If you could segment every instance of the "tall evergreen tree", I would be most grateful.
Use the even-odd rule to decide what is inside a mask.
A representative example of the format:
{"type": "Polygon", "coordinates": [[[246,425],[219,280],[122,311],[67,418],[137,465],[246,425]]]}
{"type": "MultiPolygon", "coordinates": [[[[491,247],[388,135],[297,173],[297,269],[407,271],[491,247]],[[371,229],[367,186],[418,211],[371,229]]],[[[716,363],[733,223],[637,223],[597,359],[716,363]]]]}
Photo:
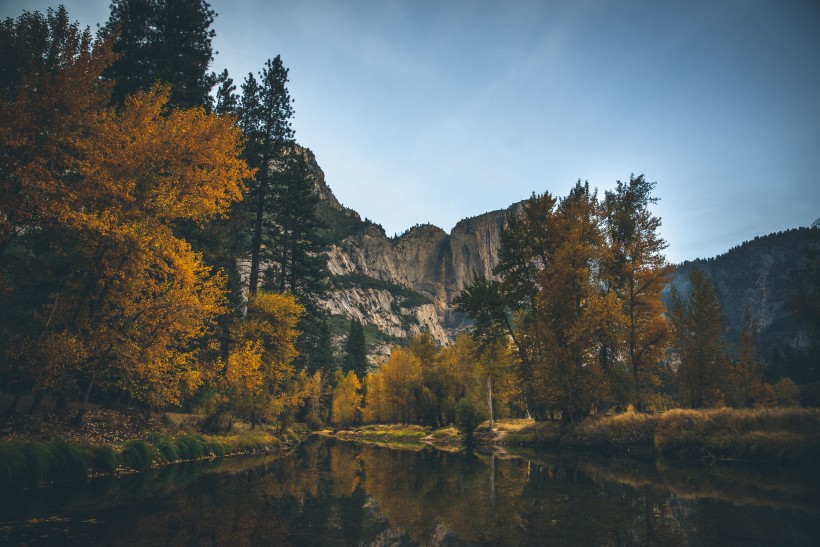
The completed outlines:
{"type": "Polygon", "coordinates": [[[344,372],[353,371],[360,378],[364,378],[367,374],[367,353],[366,342],[362,325],[356,318],[351,319],[346,342],[345,343],[344,372]]]}
{"type": "Polygon", "coordinates": [[[110,18],[101,30],[103,36],[119,33],[113,50],[122,55],[107,73],[107,77],[116,82],[112,100],[117,104],[121,104],[126,96],[140,90],[148,90],[157,80],[171,85],[169,105],[179,107],[210,106],[210,92],[216,77],[208,71],[213,55],[211,41],[215,34],[211,27],[216,15],[206,0],[112,0],[110,18]]]}
{"type": "Polygon", "coordinates": [[[714,405],[722,401],[721,385],[725,378],[727,361],[723,329],[722,312],[716,289],[711,281],[702,270],[695,268],[690,271],[689,279],[691,290],[688,298],[684,299],[674,286],[671,290],[669,314],[674,330],[673,348],[678,357],[677,375],[681,391],[686,404],[694,408],[714,405]]]}
{"type": "Polygon", "coordinates": [[[245,205],[245,214],[251,227],[248,254],[250,258],[249,291],[252,296],[263,285],[269,290],[293,293],[306,311],[300,320],[299,329],[302,333],[298,342],[299,354],[297,365],[310,370],[322,369],[329,373],[332,361],[326,313],[321,305],[327,286],[327,266],[319,231],[324,226],[318,218],[316,209],[319,199],[314,190],[305,151],[295,144],[291,121],[293,115],[292,102],[287,88],[288,70],[278,56],[267,61],[258,79],[249,73],[242,87],[242,98],[239,106],[240,124],[247,138],[246,159],[249,165],[257,169],[256,176],[249,182],[245,205]]]}
{"type": "Polygon", "coordinates": [[[245,157],[250,167],[257,169],[256,176],[249,183],[245,201],[252,224],[249,253],[250,257],[249,289],[251,296],[259,289],[262,260],[274,258],[263,254],[264,250],[271,247],[263,241],[266,221],[275,205],[271,178],[274,171],[282,169],[285,150],[293,145],[294,134],[290,121],[293,115],[292,100],[286,87],[288,71],[279,56],[272,60],[268,60],[259,75],[259,81],[249,73],[242,86],[242,97],[240,105],[240,126],[244,131],[247,140],[245,157]]]}
{"type": "Polygon", "coordinates": [[[216,77],[216,86],[214,112],[219,115],[228,114],[237,114],[239,107],[239,98],[236,92],[236,87],[233,80],[229,75],[226,69],[216,77]]]}

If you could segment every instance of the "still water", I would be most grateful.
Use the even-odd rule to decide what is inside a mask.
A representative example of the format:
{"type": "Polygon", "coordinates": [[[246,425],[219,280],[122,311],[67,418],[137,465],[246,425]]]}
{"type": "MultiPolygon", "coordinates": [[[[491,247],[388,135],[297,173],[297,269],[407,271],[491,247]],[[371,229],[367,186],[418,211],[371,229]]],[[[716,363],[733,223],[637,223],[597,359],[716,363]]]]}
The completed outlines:
{"type": "Polygon", "coordinates": [[[816,479],[780,470],[718,465],[683,468],[664,464],[562,457],[543,453],[495,454],[440,451],[432,448],[395,449],[312,438],[288,455],[275,458],[241,458],[170,466],[151,472],[30,490],[0,493],[0,543],[19,545],[401,545],[820,545],[820,505],[816,479]]]}

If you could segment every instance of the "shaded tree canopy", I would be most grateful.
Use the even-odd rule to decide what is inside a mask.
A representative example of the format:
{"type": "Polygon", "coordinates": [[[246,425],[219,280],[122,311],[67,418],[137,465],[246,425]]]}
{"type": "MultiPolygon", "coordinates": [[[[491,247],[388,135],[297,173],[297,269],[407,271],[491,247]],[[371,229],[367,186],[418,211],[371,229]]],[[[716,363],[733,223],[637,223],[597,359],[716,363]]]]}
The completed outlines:
{"type": "Polygon", "coordinates": [[[211,107],[210,92],[216,80],[215,76],[207,71],[213,59],[212,40],[216,33],[210,28],[216,15],[206,0],[112,0],[109,19],[100,31],[102,36],[116,36],[114,51],[120,55],[105,75],[116,83],[111,100],[120,105],[127,96],[141,90],[147,90],[158,81],[170,85],[169,105],[185,108],[200,106],[211,107]]]}

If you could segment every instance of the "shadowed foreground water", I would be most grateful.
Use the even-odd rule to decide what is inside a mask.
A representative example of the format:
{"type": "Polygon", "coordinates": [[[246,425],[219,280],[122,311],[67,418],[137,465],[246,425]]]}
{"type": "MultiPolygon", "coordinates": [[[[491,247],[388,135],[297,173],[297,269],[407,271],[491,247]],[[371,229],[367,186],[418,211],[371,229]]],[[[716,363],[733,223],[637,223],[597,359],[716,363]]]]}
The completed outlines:
{"type": "Polygon", "coordinates": [[[818,476],[806,477],[779,470],[700,465],[688,468],[623,461],[561,458],[543,453],[505,455],[442,452],[434,449],[401,450],[314,439],[278,459],[245,458],[170,466],[153,472],[0,494],[0,543],[17,544],[172,545],[812,545],[820,544],[820,500],[815,486],[818,476]]]}

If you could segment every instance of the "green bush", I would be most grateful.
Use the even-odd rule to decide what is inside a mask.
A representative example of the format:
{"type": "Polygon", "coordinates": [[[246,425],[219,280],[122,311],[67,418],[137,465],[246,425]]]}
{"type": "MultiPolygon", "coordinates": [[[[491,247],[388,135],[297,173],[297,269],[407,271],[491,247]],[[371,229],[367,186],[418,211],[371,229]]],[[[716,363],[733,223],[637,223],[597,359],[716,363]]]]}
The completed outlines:
{"type": "Polygon", "coordinates": [[[182,436],[177,441],[180,457],[184,459],[190,460],[202,458],[208,454],[207,448],[207,442],[202,436],[182,436]]]}
{"type": "Polygon", "coordinates": [[[52,441],[48,442],[30,442],[23,444],[6,444],[0,445],[0,484],[12,486],[34,486],[45,483],[86,477],[89,466],[88,460],[81,449],[63,441],[52,441]]]}
{"type": "Polygon", "coordinates": [[[50,455],[49,470],[48,469],[49,481],[78,479],[87,477],[88,470],[90,466],[85,456],[80,448],[72,444],[57,440],[47,444],[50,455]]]}
{"type": "Polygon", "coordinates": [[[488,418],[488,412],[484,405],[478,404],[467,398],[463,398],[458,403],[456,409],[456,415],[455,424],[458,429],[466,436],[468,441],[472,440],[474,435],[475,429],[484,421],[488,418]]]}

